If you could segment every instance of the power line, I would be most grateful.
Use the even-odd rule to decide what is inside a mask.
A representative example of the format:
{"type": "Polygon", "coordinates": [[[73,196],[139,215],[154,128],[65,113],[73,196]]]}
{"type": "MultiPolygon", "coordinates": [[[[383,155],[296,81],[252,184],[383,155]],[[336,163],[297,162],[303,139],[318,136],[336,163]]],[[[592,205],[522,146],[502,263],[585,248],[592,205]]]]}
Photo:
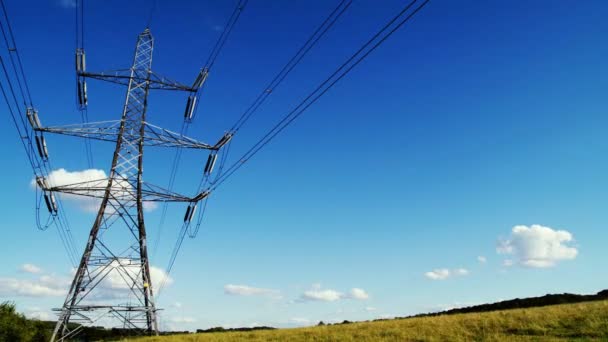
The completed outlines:
{"type": "Polygon", "coordinates": [[[256,111],[267,98],[281,83],[300,62],[304,57],[326,33],[349,7],[352,3],[352,0],[342,0],[338,5],[314,32],[300,48],[297,52],[283,67],[280,71],[269,83],[262,91],[255,100],[241,115],[232,127],[230,131],[237,132],[256,111]]]}
{"type": "MultiPolygon", "coordinates": [[[[29,101],[29,105],[33,107],[33,105],[29,88],[19,53],[17,48],[12,29],[6,9],[3,0],[0,3],[2,7],[3,12],[10,38],[10,45],[2,25],[2,33],[7,46],[13,67],[17,74],[17,69],[14,61],[12,51],[17,59],[19,69],[24,85],[27,94],[27,98],[29,101]]],[[[17,75],[17,80],[25,103],[25,97],[23,94],[23,90],[21,85],[21,81],[17,75]]]]}
{"type": "Polygon", "coordinates": [[[224,27],[224,29],[221,34],[219,38],[213,48],[205,64],[208,69],[211,69],[214,63],[227,40],[231,32],[239,18],[244,8],[248,2],[248,0],[238,0],[235,8],[224,27]]]}
{"type": "MultiPolygon", "coordinates": [[[[424,2],[408,15],[404,17],[410,8],[415,4],[416,0],[414,0],[407,5],[379,31],[360,48],[310,94],[297,106],[290,112],[250,149],[224,172],[220,173],[216,179],[209,186],[208,191],[212,192],[223,183],[250,158],[254,156],[257,152],[272,140],[277,135],[330,89],[398,29],[408,21],[431,0],[422,1],[424,2]],[[399,18],[403,18],[399,23],[391,27],[399,18]]],[[[166,271],[170,272],[183,241],[187,227],[184,225],[181,230],[175,245],[170,263],[166,271]]],[[[200,223],[200,221],[195,230],[197,233],[200,223]]],[[[206,184],[203,180],[201,183],[206,184]]]]}
{"type": "MultiPolygon", "coordinates": [[[[75,0],[76,7],[74,7],[75,19],[75,39],[76,51],[75,53],[77,68],[79,63],[85,64],[85,50],[84,46],[85,38],[84,23],[85,19],[84,10],[84,0],[75,0]]],[[[86,138],[83,141],[85,149],[85,155],[87,159],[87,164],[89,168],[93,168],[93,157],[91,143],[90,139],[86,138]]],[[[84,106],[79,102],[78,95],[76,99],[78,105],[78,109],[80,113],[81,122],[86,125],[89,121],[88,112],[88,106],[85,102],[84,106]]],[[[75,78],[77,89],[79,86],[79,82],[82,81],[77,69],[75,78]]],[[[82,82],[86,82],[83,79],[82,82]]],[[[84,65],[82,65],[83,69],[84,65]]]]}
{"type": "Polygon", "coordinates": [[[373,51],[424,7],[431,0],[425,0],[407,16],[404,16],[408,11],[417,1],[413,0],[408,4],[380,30],[349,58],[301,102],[260,139],[219,177],[216,183],[210,186],[209,190],[213,191],[223,183],[247,161],[256,154],[307,109],[321,97],[339,81],[344,77],[373,51]]]}
{"type": "MultiPolygon", "coordinates": [[[[222,32],[213,47],[202,70],[208,74],[226,43],[241,14],[249,0],[238,0],[233,11],[227,21],[222,32]]],[[[172,191],[179,167],[181,159],[182,151],[178,146],[173,159],[167,188],[172,191]]],[[[168,208],[168,204],[164,203],[162,209],[157,230],[158,232],[153,246],[152,255],[156,254],[165,222],[168,208]]],[[[180,132],[182,136],[187,134],[189,126],[198,111],[198,105],[194,109],[192,117],[185,116],[182,125],[180,132]]],[[[200,98],[203,90],[206,83],[204,81],[200,88],[196,90],[195,101],[200,103],[200,98]]]]}
{"type": "MultiPolygon", "coordinates": [[[[342,0],[330,13],[308,38],[300,48],[281,69],[262,91],[250,106],[243,112],[230,130],[232,132],[237,132],[265,101],[272,92],[272,90],[276,89],[289,74],[301,61],[304,57],[318,42],[329,30],[349,7],[353,0],[342,0]]],[[[168,277],[171,271],[187,232],[190,238],[196,237],[199,231],[204,214],[208,201],[207,197],[203,204],[203,208],[199,212],[194,230],[189,233],[190,222],[185,222],[179,232],[167,267],[165,273],[168,277]]],[[[225,152],[222,153],[218,170],[218,176],[221,174],[228,156],[231,144],[229,143],[225,152]]],[[[209,183],[209,174],[204,174],[198,189],[201,189],[209,183]]],[[[161,216],[161,222],[164,222],[164,217],[166,214],[166,208],[163,208],[163,212],[161,216]]],[[[165,282],[164,280],[158,292],[164,287],[165,282]]],[[[237,8],[233,13],[233,17],[238,9],[238,3],[237,8]]],[[[208,62],[207,66],[214,64],[208,62]]],[[[178,150],[177,159],[180,155],[178,150]]]]}
{"type": "MultiPolygon", "coordinates": [[[[0,23],[3,38],[10,56],[12,69],[14,76],[17,80],[21,97],[21,101],[18,100],[10,75],[2,58],[0,56],[0,62],[12,100],[14,101],[14,111],[4,86],[0,83],[1,90],[11,117],[36,178],[50,174],[51,166],[49,161],[38,157],[34,151],[33,141],[31,131],[32,127],[27,125],[24,118],[24,112],[21,108],[20,102],[26,107],[25,111],[36,116],[31,95],[21,59],[17,47],[7,11],[3,1],[0,0],[0,6],[3,12],[3,16],[5,23],[0,23]],[[4,27],[6,24],[6,31],[4,27]]],[[[56,206],[51,213],[44,226],[41,226],[40,219],[40,205],[36,205],[36,223],[39,229],[45,230],[51,222],[55,224],[60,238],[68,256],[73,265],[75,264],[74,258],[75,250],[73,239],[69,225],[62,208],[62,204],[60,199],[56,198],[51,194],[56,206]]],[[[36,139],[45,139],[41,136],[36,135],[36,139]]],[[[39,200],[38,193],[36,193],[36,199],[39,200]]]]}

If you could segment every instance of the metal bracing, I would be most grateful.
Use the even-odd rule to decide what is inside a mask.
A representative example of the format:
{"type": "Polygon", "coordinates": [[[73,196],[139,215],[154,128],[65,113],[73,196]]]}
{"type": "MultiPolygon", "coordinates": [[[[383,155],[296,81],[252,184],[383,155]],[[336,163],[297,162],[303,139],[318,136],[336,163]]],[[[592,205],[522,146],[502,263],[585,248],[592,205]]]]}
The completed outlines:
{"type": "MultiPolygon", "coordinates": [[[[184,85],[153,72],[150,72],[149,79],[139,78],[138,75],[134,76],[136,81],[147,81],[149,85],[149,89],[172,90],[192,92],[196,92],[199,88],[194,88],[190,86],[184,85]]],[[[116,70],[95,73],[87,72],[78,72],[79,77],[95,79],[117,84],[128,86],[132,77],[129,69],[122,69],[116,70]]]]}
{"type": "Polygon", "coordinates": [[[200,194],[194,198],[186,197],[142,181],[144,146],[177,146],[213,150],[211,146],[146,123],[147,98],[150,89],[154,86],[174,84],[162,79],[155,78],[151,70],[153,43],[151,32],[147,28],[138,38],[132,67],[124,80],[129,83],[121,121],[85,124],[60,128],[39,128],[40,131],[113,141],[116,145],[108,178],[67,185],[56,186],[49,184],[45,191],[92,197],[100,199],[99,209],[77,270],[62,308],[58,309],[59,319],[52,335],[52,341],[64,341],[72,338],[87,324],[100,324],[107,320],[120,321],[120,327],[134,329],[150,334],[158,332],[153,286],[150,274],[144,219],[144,208],[146,202],[190,202],[197,201],[207,196],[209,192],[200,194]],[[111,239],[111,232],[121,234],[119,238],[111,239]],[[119,230],[120,226],[127,229],[119,230]]]}
{"type": "MultiPolygon", "coordinates": [[[[41,189],[45,191],[65,193],[67,194],[103,199],[105,196],[105,191],[110,178],[103,178],[75,183],[55,186],[51,186],[41,189]]],[[[142,182],[141,190],[142,202],[190,202],[197,201],[199,197],[189,197],[146,182],[142,182]]],[[[124,201],[137,198],[137,189],[133,187],[127,182],[114,181],[111,196],[117,200],[124,201]]]]}
{"type": "MultiPolygon", "coordinates": [[[[36,128],[36,131],[98,140],[116,142],[120,132],[121,124],[121,120],[114,120],[110,121],[94,122],[89,123],[50,127],[42,127],[36,128]]],[[[156,126],[146,122],[142,122],[144,129],[144,146],[179,147],[197,149],[212,149],[214,147],[172,131],[156,126]]],[[[137,137],[139,133],[138,131],[125,131],[122,136],[133,139],[137,137]]]]}

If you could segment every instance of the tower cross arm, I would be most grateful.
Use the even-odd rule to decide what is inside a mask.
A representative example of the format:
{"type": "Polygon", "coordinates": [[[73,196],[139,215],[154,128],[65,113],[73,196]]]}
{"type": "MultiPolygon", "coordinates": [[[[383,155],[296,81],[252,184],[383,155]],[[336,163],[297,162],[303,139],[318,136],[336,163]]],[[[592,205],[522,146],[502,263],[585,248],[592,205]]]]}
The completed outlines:
{"type": "MultiPolygon", "coordinates": [[[[120,130],[121,120],[105,121],[60,126],[42,127],[34,128],[38,131],[49,133],[106,141],[116,142],[120,134],[120,130]]],[[[145,146],[176,147],[213,150],[215,147],[197,140],[146,122],[144,122],[144,129],[143,142],[145,146]]],[[[139,139],[139,132],[125,131],[122,136],[132,137],[134,139],[139,139]]]]}
{"type": "Polygon", "coordinates": [[[158,74],[154,72],[150,72],[150,76],[149,78],[136,75],[132,75],[130,69],[119,69],[117,70],[99,72],[78,72],[78,76],[128,86],[131,79],[137,82],[141,82],[145,81],[149,82],[149,89],[170,90],[192,92],[198,89],[180,83],[158,74]]]}
{"type": "MultiPolygon", "coordinates": [[[[47,191],[63,193],[71,195],[103,199],[109,178],[102,178],[69,184],[57,185],[50,184],[49,188],[42,189],[47,191]]],[[[206,191],[193,197],[189,197],[147,182],[142,182],[142,200],[145,202],[197,202],[203,199],[209,195],[209,191],[206,191]]],[[[122,179],[114,179],[112,187],[112,199],[119,201],[135,201],[137,197],[135,186],[126,180],[122,179]]]]}

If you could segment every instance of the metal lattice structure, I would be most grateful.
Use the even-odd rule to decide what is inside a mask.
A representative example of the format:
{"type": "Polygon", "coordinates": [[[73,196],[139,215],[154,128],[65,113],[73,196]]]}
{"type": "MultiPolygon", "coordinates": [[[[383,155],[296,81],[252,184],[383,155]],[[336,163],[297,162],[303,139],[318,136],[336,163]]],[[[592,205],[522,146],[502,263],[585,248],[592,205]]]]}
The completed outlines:
{"type": "MultiPolygon", "coordinates": [[[[144,182],[142,178],[143,168],[144,146],[184,147],[216,151],[218,148],[146,123],[146,113],[149,92],[151,88],[193,91],[203,82],[195,82],[195,87],[185,87],[163,79],[162,88],[151,70],[154,39],[147,28],[138,38],[133,63],[128,75],[118,78],[128,86],[125,103],[120,121],[53,127],[36,127],[37,131],[110,141],[114,141],[116,145],[108,178],[60,186],[49,184],[45,178],[38,181],[45,192],[57,192],[99,198],[101,203],[78,267],[63,306],[59,311],[59,319],[52,335],[52,341],[64,341],[76,336],[83,326],[97,324],[112,319],[121,323],[120,327],[150,334],[158,333],[157,313],[150,270],[144,216],[144,207],[147,202],[187,202],[191,205],[205,198],[208,191],[193,197],[184,196],[144,182]]],[[[89,74],[84,71],[84,51],[77,51],[76,57],[79,80],[79,98],[82,106],[86,106],[86,77],[103,74],[89,74]]]]}
{"type": "MultiPolygon", "coordinates": [[[[180,202],[188,203],[183,223],[170,259],[166,275],[170,272],[185,235],[196,236],[204,211],[203,205],[192,234],[188,231],[198,204],[275,137],[427,4],[430,0],[425,0],[417,7],[413,7],[415,0],[410,2],[391,20],[302,101],[231,165],[224,169],[228,151],[220,157],[218,177],[210,179],[220,149],[227,144],[257,109],[310,49],[348,7],[352,0],[343,0],[230,129],[213,146],[185,136],[187,125],[193,121],[203,85],[213,64],[247,1],[239,0],[208,60],[190,87],[154,73],[151,69],[154,40],[148,28],[139,35],[131,68],[105,72],[87,72],[85,65],[83,11],[82,0],[76,1],[76,60],[78,107],[83,123],[61,126],[43,127],[33,104],[4,3],[0,0],[0,25],[7,25],[9,35],[3,34],[13,73],[9,75],[0,55],[7,87],[0,81],[0,89],[35,176],[37,186],[36,221],[39,230],[46,230],[51,224],[55,225],[70,259],[76,270],[63,306],[59,310],[59,319],[52,335],[51,341],[73,340],[88,325],[122,328],[131,333],[158,334],[157,309],[155,302],[144,218],[145,204],[180,202]],[[44,134],[56,134],[84,138],[89,168],[93,167],[90,140],[114,142],[115,146],[109,175],[72,184],[55,184],[44,134]],[[124,106],[120,120],[88,123],[86,79],[100,80],[128,87],[124,106]],[[176,133],[148,123],[146,117],[149,91],[154,89],[189,92],[181,133],[176,133]],[[76,262],[73,239],[59,196],[54,193],[92,198],[100,205],[80,261],[76,262]],[[208,150],[209,154],[197,193],[193,198],[171,191],[180,156],[181,148],[208,150]],[[177,148],[167,190],[143,181],[144,146],[170,147],[177,148]],[[40,207],[44,200],[49,213],[45,224],[40,219],[40,207]],[[17,80],[19,94],[12,83],[17,80]],[[121,325],[108,324],[117,320],[121,325]]],[[[159,231],[166,211],[162,213],[159,231]]]]}

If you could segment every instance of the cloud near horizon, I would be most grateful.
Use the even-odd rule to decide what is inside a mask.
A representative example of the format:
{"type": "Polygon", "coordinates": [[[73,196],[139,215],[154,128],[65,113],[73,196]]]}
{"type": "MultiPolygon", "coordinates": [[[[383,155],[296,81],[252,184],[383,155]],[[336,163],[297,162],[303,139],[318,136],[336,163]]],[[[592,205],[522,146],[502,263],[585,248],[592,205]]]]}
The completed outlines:
{"type": "Polygon", "coordinates": [[[65,296],[70,283],[69,279],[52,275],[44,275],[36,279],[0,278],[0,297],[11,297],[15,296],[20,297],[58,297],[65,296]]]}
{"type": "Polygon", "coordinates": [[[573,236],[570,232],[563,230],[557,230],[539,225],[531,225],[530,227],[523,225],[519,225],[512,228],[511,234],[509,238],[500,240],[496,249],[498,254],[510,255],[514,260],[508,259],[504,260],[503,265],[508,266],[516,264],[526,267],[535,268],[543,268],[552,267],[561,261],[575,259],[578,254],[577,248],[570,245],[574,240],[573,236]]]}
{"type": "Polygon", "coordinates": [[[228,295],[241,296],[263,296],[276,298],[280,298],[280,291],[272,289],[264,288],[258,288],[245,285],[240,285],[228,284],[224,286],[224,293],[228,295]]]}
{"type": "Polygon", "coordinates": [[[42,269],[39,267],[35,265],[28,263],[24,263],[26,264],[22,264],[19,269],[21,272],[33,274],[37,274],[42,273],[42,269]]]}
{"type": "Polygon", "coordinates": [[[459,268],[451,270],[446,268],[437,269],[425,273],[424,276],[429,279],[434,280],[445,280],[449,278],[469,275],[470,272],[464,268],[459,268]]]}
{"type": "MultiPolygon", "coordinates": [[[[69,288],[75,271],[73,271],[70,275],[42,274],[42,270],[34,265],[28,264],[24,264],[21,268],[27,268],[31,272],[25,271],[23,273],[36,274],[40,275],[34,279],[30,276],[26,278],[0,277],[0,297],[61,297],[66,295],[69,288]]],[[[139,276],[138,269],[131,267],[126,267],[123,272],[119,272],[115,267],[119,266],[118,261],[112,261],[106,274],[99,284],[96,291],[91,293],[91,298],[97,300],[119,298],[130,291],[130,286],[127,282],[128,279],[134,279],[139,276]],[[124,277],[128,273],[131,277],[124,277]]],[[[157,286],[166,278],[166,286],[170,286],[174,281],[161,269],[151,265],[150,270],[153,285],[157,286]]]]}
{"type": "Polygon", "coordinates": [[[300,297],[298,301],[300,302],[313,301],[319,301],[332,302],[340,300],[348,299],[359,300],[365,300],[369,299],[369,294],[364,290],[360,288],[352,288],[348,293],[344,293],[331,289],[321,289],[320,285],[316,284],[311,289],[304,292],[300,297]]]}

